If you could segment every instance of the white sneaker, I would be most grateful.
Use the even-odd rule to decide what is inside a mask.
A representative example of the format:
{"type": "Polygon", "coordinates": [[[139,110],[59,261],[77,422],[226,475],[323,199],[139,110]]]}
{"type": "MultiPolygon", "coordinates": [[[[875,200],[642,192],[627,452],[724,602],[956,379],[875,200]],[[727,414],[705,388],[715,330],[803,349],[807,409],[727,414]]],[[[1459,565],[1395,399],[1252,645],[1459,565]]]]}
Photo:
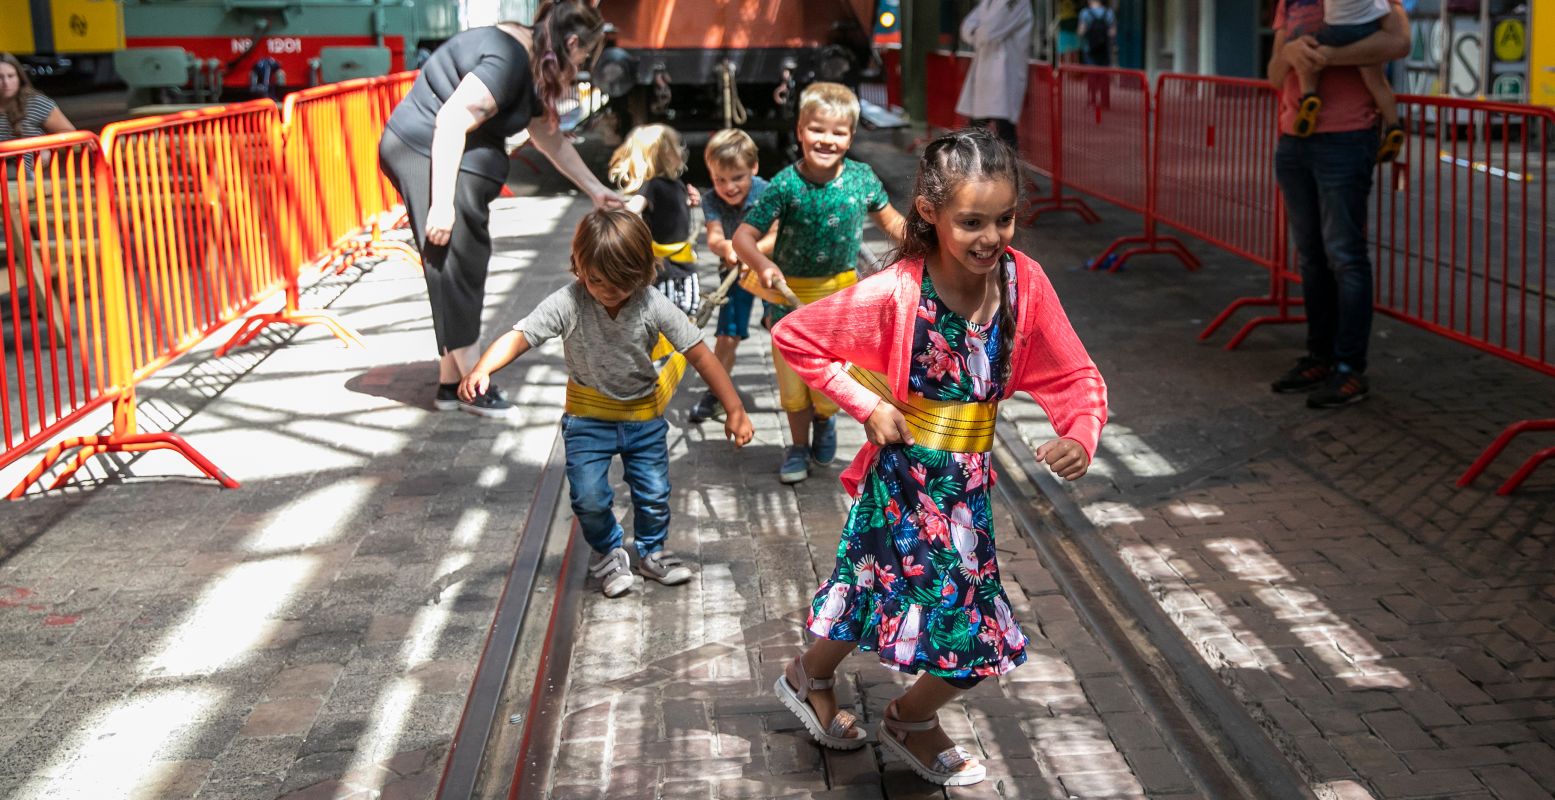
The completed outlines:
{"type": "Polygon", "coordinates": [[[617,547],[604,554],[595,554],[589,563],[589,571],[591,576],[601,579],[604,596],[612,598],[620,596],[630,591],[633,581],[628,553],[623,547],[617,547]]]}
{"type": "Polygon", "coordinates": [[[637,569],[643,575],[666,585],[678,585],[690,580],[693,574],[689,567],[685,566],[683,560],[666,550],[659,550],[639,559],[637,569]]]}

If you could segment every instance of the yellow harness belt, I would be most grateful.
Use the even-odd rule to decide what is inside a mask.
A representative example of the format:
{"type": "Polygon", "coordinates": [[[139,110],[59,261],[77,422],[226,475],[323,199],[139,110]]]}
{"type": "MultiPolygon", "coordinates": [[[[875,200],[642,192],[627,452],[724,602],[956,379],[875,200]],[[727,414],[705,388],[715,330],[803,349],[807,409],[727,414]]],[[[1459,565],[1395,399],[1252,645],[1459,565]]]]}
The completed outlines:
{"type": "Polygon", "coordinates": [[[693,244],[694,240],[671,244],[661,244],[657,242],[652,243],[653,255],[658,259],[665,259],[678,264],[693,264],[696,259],[693,244]]]}
{"type": "Polygon", "coordinates": [[[849,365],[848,373],[872,392],[897,408],[903,415],[918,445],[947,452],[988,452],[992,449],[997,413],[997,402],[955,402],[930,400],[919,396],[912,396],[905,402],[892,397],[888,376],[849,365]]]}
{"type": "Polygon", "coordinates": [[[566,390],[565,411],[571,415],[616,422],[647,421],[662,415],[684,374],[687,359],[682,353],[676,352],[670,342],[661,335],[651,355],[652,360],[667,359],[660,369],[654,391],[645,397],[633,400],[620,400],[609,397],[595,389],[569,380],[566,390]]]}
{"type": "MultiPolygon", "coordinates": [[[[823,277],[784,277],[789,289],[802,304],[808,304],[819,300],[857,283],[858,279],[856,271],[849,270],[845,272],[823,277]]],[[[740,277],[739,285],[758,298],[773,304],[787,306],[790,302],[776,291],[762,287],[755,270],[749,270],[740,277]]]]}

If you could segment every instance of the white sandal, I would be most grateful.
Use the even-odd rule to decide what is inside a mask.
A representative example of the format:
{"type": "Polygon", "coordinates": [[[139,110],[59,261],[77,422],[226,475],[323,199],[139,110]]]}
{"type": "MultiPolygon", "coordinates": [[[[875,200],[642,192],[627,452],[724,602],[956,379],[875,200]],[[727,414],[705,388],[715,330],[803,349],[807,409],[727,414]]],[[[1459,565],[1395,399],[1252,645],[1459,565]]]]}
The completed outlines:
{"type": "Polygon", "coordinates": [[[933,730],[940,727],[937,716],[928,720],[913,722],[899,720],[894,715],[895,701],[885,709],[881,724],[880,742],[904,760],[917,775],[928,782],[943,786],[965,786],[979,783],[986,779],[986,767],[976,760],[968,750],[958,745],[947,749],[938,754],[932,764],[923,764],[904,743],[909,733],[933,730]]]}
{"type": "Polygon", "coordinates": [[[855,750],[863,747],[867,742],[868,732],[857,726],[858,718],[852,713],[840,710],[836,712],[829,725],[823,726],[816,710],[806,701],[810,692],[831,689],[835,684],[834,678],[816,680],[808,678],[801,659],[796,656],[795,663],[801,686],[797,689],[789,684],[785,673],[779,676],[774,685],[774,689],[781,702],[801,721],[806,729],[821,746],[838,750],[855,750]]]}

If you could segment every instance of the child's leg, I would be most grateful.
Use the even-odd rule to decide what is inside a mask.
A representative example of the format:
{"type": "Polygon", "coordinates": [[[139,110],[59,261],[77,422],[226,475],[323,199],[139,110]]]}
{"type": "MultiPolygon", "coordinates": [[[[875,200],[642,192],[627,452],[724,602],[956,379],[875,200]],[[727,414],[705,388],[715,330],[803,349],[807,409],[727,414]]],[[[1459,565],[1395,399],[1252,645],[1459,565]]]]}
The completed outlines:
{"type": "Polygon", "coordinates": [[[810,443],[810,429],[815,417],[813,409],[807,408],[800,411],[787,411],[786,414],[791,434],[792,444],[796,447],[808,448],[810,443]]]}
{"type": "Polygon", "coordinates": [[[1397,102],[1392,88],[1387,81],[1385,70],[1381,64],[1359,67],[1362,78],[1376,105],[1383,122],[1383,129],[1377,157],[1378,162],[1387,162],[1395,160],[1403,150],[1405,143],[1405,135],[1400,125],[1397,102]]]}
{"type": "Polygon", "coordinates": [[[629,487],[633,503],[634,519],[634,542],[639,558],[663,549],[671,516],[670,504],[669,461],[667,449],[668,423],[661,417],[645,422],[622,423],[624,444],[622,454],[625,480],[629,487]]]}
{"type": "MultiPolygon", "coordinates": [[[[801,654],[800,659],[807,677],[816,680],[823,680],[833,677],[838,666],[856,647],[857,642],[818,639],[801,654]]],[[[834,718],[838,710],[834,692],[831,688],[809,691],[807,699],[819,719],[828,722],[834,718]]],[[[800,677],[795,664],[791,661],[785,669],[785,677],[791,687],[799,688],[800,677]]]]}
{"type": "Polygon", "coordinates": [[[1315,131],[1318,115],[1322,107],[1322,101],[1316,92],[1321,70],[1303,70],[1298,69],[1297,73],[1301,88],[1301,96],[1298,102],[1297,114],[1294,124],[1294,134],[1299,137],[1309,136],[1315,131]]]}
{"type": "Polygon", "coordinates": [[[1395,94],[1387,79],[1384,65],[1377,64],[1358,67],[1367,88],[1374,100],[1385,126],[1393,126],[1399,123],[1398,109],[1395,94]]]}
{"type": "Polygon", "coordinates": [[[585,539],[596,553],[604,554],[622,545],[623,533],[613,513],[613,494],[608,475],[611,461],[617,453],[615,423],[581,417],[569,417],[564,421],[563,432],[566,456],[566,473],[568,480],[571,505],[585,539]]]}
{"type": "Polygon", "coordinates": [[[715,340],[714,355],[727,372],[731,372],[734,364],[737,349],[740,339],[735,336],[718,335],[715,340]]]}
{"type": "Polygon", "coordinates": [[[780,398],[780,404],[787,415],[792,438],[792,444],[797,447],[808,447],[810,439],[810,427],[813,417],[810,389],[800,376],[789,367],[775,346],[772,351],[780,398]]]}
{"type": "MultiPolygon", "coordinates": [[[[964,691],[939,677],[924,672],[906,692],[887,707],[886,714],[900,722],[920,722],[934,719],[941,708],[964,691]]],[[[938,755],[956,744],[940,727],[928,730],[891,732],[888,721],[882,726],[882,736],[893,736],[905,745],[923,764],[933,764],[938,755]]],[[[961,768],[966,769],[976,765],[975,759],[961,768]]]]}

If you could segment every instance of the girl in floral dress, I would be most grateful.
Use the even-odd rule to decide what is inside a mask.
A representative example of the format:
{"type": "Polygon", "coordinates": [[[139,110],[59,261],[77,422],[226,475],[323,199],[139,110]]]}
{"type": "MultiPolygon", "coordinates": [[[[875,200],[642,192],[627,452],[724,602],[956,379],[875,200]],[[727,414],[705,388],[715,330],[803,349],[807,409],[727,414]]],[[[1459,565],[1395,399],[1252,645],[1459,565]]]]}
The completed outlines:
{"type": "Polygon", "coordinates": [[[1039,446],[1036,456],[1069,481],[1086,473],[1106,417],[1105,384],[1070,326],[1039,264],[1010,248],[1020,175],[1011,149],[982,128],[947,134],[927,146],[918,173],[904,244],[893,267],[785,318],[772,332],[777,348],[801,376],[865,424],[868,441],[842,479],[855,499],[840,541],[835,570],[815,595],[806,629],[820,639],[786,668],[774,689],[821,745],[839,749],[862,748],[867,737],[852,714],[838,710],[831,690],[835,668],[855,647],[876,652],[883,666],[920,677],[886,709],[879,740],[926,780],[949,786],[981,782],[985,768],[938,727],[937,709],[987,676],[1003,674],[1024,662],[1026,641],[1001,583],[992,531],[990,454],[997,403],[1019,390],[1041,403],[1061,437],[1039,446]]]}

